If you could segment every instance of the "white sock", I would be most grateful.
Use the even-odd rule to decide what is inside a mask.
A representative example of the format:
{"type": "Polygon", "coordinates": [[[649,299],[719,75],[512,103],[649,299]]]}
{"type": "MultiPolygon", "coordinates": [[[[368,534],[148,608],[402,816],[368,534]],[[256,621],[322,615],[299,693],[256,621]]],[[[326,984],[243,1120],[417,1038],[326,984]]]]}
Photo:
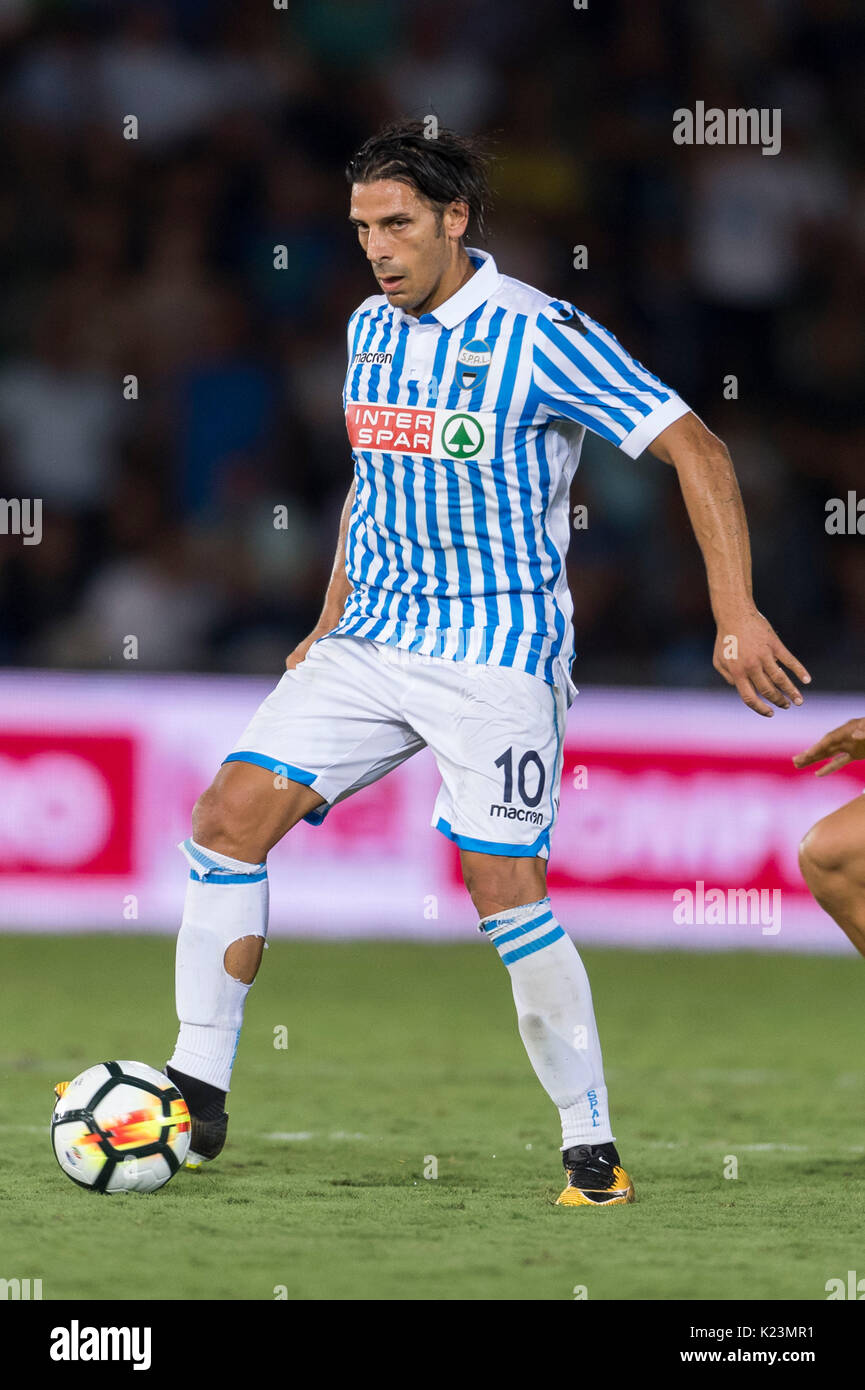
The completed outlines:
{"type": "Polygon", "coordinates": [[[190,839],[179,845],[191,866],[182,922],[177,943],[176,968],[176,1001],[180,1028],[177,1043],[169,1064],[177,1070],[228,1092],[242,1024],[246,998],[251,986],[230,976],[224,966],[224,954],[233,941],[250,936],[267,937],[268,885],[266,865],[245,863],[202,847],[190,839]]]}
{"type": "Polygon", "coordinates": [[[555,918],[548,898],[481,919],[479,929],[492,941],[510,972],[521,1037],[538,1078],[559,1111],[562,1125],[563,1150],[577,1144],[601,1144],[612,1141],[603,1066],[588,977],[575,946],[555,918]]]}

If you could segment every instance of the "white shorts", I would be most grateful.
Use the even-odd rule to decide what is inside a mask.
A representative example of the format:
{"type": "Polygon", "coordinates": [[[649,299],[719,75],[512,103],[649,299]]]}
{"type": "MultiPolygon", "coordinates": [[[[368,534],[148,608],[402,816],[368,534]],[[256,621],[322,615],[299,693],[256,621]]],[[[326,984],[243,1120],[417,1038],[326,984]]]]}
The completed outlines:
{"type": "Polygon", "coordinates": [[[316,790],[327,802],[303,818],[320,825],[333,805],[374,782],[425,747],[431,748],[442,780],[430,823],[463,849],[508,856],[549,858],[550,836],[558,811],[568,691],[517,669],[420,655],[365,638],[329,634],[313,644],[301,666],[287,672],[256,712],[226,762],[241,761],[259,765],[316,790]]]}

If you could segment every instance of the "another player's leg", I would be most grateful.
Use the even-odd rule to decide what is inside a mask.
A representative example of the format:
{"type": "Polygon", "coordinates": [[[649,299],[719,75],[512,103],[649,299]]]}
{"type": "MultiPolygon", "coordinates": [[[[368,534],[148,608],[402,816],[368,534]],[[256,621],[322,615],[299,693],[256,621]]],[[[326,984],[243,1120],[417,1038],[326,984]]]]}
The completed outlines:
{"type": "Polygon", "coordinates": [[[816,900],[842,929],[859,952],[865,957],[865,795],[860,795],[820,820],[805,834],[799,849],[799,862],[804,879],[816,900]]]}
{"type": "Polygon", "coordinates": [[[180,846],[191,867],[176,955],[176,1000],[180,1027],[176,1047],[165,1070],[187,1100],[193,1121],[187,1167],[194,1168],[218,1155],[225,1141],[227,1126],[225,1103],[242,1023],[246,998],[259,967],[267,930],[268,898],[266,855],[297,821],[323,802],[323,798],[304,785],[260,766],[238,761],[225,763],[193,811],[192,836],[180,846]]]}
{"type": "Polygon", "coordinates": [[[621,1165],[611,1132],[601,1052],[588,976],[575,945],[556,919],[546,892],[546,861],[539,857],[512,857],[461,850],[463,876],[480,919],[480,929],[495,946],[510,975],[521,1037],[536,1075],[558,1109],[562,1126],[562,1157],[568,1184],[558,1199],[559,1205],[619,1205],[634,1201],[634,1186],[621,1165]]]}

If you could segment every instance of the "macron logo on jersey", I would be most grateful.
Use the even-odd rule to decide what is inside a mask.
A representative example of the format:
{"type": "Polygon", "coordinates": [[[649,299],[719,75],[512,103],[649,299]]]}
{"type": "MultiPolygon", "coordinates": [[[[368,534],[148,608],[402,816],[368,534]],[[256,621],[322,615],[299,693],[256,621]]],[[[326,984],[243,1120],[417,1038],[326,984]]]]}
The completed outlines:
{"type": "Polygon", "coordinates": [[[352,449],[363,452],[380,452],[423,456],[432,458],[490,462],[495,458],[496,420],[494,413],[382,405],[350,401],[346,410],[347,430],[352,449]]]}
{"type": "Polygon", "coordinates": [[[354,354],[352,361],[353,365],[362,364],[384,365],[392,362],[393,356],[392,352],[378,351],[359,351],[354,354]]]}

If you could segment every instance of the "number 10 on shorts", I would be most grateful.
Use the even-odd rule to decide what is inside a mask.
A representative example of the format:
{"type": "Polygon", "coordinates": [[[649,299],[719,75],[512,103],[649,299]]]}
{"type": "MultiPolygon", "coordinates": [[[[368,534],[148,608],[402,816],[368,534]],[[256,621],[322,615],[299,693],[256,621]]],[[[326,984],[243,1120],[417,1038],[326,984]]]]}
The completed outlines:
{"type": "MultiPolygon", "coordinates": [[[[523,805],[532,808],[538,807],[543,795],[546,779],[545,769],[539,753],[535,750],[529,750],[520,757],[516,771],[516,788],[523,805]],[[529,789],[534,783],[534,791],[529,789]]],[[[502,769],[504,779],[503,802],[510,805],[513,801],[514,785],[514,747],[509,747],[493,764],[502,769]]]]}

